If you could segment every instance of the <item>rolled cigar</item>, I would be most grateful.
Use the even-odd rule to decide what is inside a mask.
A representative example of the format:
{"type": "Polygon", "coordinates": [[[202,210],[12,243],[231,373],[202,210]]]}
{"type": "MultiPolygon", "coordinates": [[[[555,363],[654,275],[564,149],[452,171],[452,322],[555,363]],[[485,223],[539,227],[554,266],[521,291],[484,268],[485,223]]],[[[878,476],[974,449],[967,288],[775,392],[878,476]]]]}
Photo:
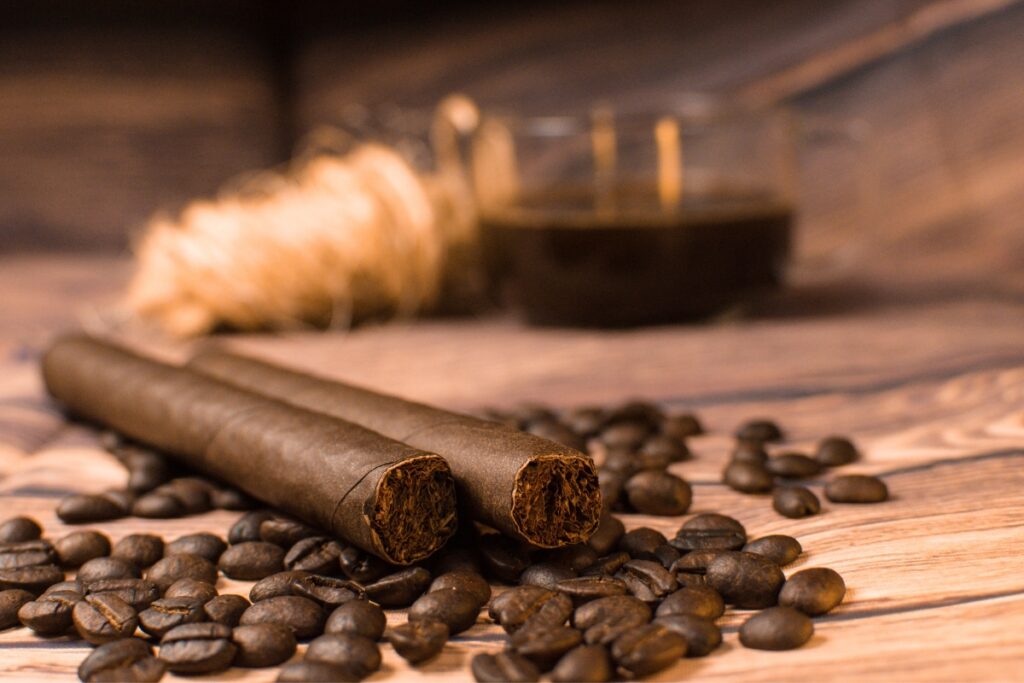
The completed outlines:
{"type": "Polygon", "coordinates": [[[593,460],[578,451],[507,426],[421,404],[346,383],[319,378],[223,350],[208,348],[194,355],[187,366],[220,380],[301,407],[350,421],[445,458],[455,475],[460,513],[537,547],[552,548],[582,542],[596,530],[601,510],[601,496],[593,460]]]}
{"type": "Polygon", "coordinates": [[[292,514],[392,563],[407,564],[424,558],[442,546],[457,527],[454,480],[443,458],[388,438],[363,427],[319,413],[303,410],[217,381],[199,373],[150,360],[109,343],[81,335],[59,338],[45,354],[42,365],[44,382],[49,392],[72,412],[167,452],[187,465],[236,486],[253,497],[292,514]]]}

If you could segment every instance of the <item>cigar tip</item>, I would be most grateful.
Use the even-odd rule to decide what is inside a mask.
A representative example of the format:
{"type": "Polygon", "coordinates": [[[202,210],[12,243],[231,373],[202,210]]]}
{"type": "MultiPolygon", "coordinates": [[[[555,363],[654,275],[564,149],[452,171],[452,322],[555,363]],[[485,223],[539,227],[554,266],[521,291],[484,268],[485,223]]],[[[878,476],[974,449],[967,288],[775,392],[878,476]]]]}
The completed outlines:
{"type": "Polygon", "coordinates": [[[582,454],[565,453],[545,455],[531,459],[517,473],[512,499],[512,521],[525,540],[538,547],[552,548],[584,542],[594,533],[599,522],[602,506],[600,489],[596,469],[592,461],[582,454]]]}

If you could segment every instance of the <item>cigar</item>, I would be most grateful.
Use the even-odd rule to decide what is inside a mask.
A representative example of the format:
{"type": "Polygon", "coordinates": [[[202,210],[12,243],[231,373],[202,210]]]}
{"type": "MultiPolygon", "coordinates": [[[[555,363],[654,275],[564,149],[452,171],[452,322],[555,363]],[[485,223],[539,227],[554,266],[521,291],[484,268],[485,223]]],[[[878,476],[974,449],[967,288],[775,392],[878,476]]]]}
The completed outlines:
{"type": "Polygon", "coordinates": [[[196,353],[187,366],[217,379],[304,408],[353,422],[415,447],[437,453],[447,460],[455,477],[461,514],[538,547],[553,548],[585,541],[595,531],[601,511],[601,497],[593,460],[578,451],[504,425],[428,406],[341,382],[322,379],[234,353],[210,347],[196,353]]]}
{"type": "Polygon", "coordinates": [[[392,563],[407,564],[423,559],[442,546],[457,528],[454,479],[446,462],[438,455],[422,451],[355,424],[292,406],[228,385],[192,371],[156,362],[104,341],[77,334],[57,340],[45,354],[42,364],[44,382],[49,392],[74,414],[110,427],[127,436],[165,451],[188,466],[231,484],[251,495],[392,563]]]}

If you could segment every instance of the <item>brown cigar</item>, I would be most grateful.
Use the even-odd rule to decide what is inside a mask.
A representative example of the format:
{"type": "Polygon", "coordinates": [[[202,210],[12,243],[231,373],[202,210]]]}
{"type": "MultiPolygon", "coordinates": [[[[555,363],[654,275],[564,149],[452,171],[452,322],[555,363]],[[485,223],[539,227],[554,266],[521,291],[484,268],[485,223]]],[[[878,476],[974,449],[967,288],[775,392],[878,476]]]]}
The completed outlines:
{"type": "Polygon", "coordinates": [[[595,531],[601,510],[601,497],[595,468],[590,458],[574,449],[489,421],[447,411],[340,382],[321,379],[243,356],[211,348],[197,353],[187,366],[217,379],[254,392],[359,424],[412,446],[440,454],[447,460],[457,481],[459,502],[463,513],[514,538],[548,549],[583,542],[595,531]]]}
{"type": "Polygon", "coordinates": [[[449,467],[441,457],[414,448],[357,425],[298,408],[224,384],[200,374],[147,359],[109,343],[77,334],[57,340],[43,357],[43,376],[48,391],[76,414],[114,428],[125,435],[165,451],[190,466],[236,486],[253,497],[277,507],[395,564],[406,564],[421,560],[442,546],[457,526],[454,482],[449,467]]]}

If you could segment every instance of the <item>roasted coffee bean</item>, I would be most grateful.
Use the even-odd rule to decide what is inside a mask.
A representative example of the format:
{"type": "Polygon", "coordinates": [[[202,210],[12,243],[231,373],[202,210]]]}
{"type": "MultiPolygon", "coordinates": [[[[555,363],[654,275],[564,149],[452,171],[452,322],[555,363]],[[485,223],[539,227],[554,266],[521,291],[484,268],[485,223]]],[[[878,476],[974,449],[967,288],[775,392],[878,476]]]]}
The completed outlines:
{"type": "Polygon", "coordinates": [[[305,654],[305,660],[324,662],[338,666],[345,670],[351,678],[359,680],[368,676],[379,669],[381,664],[380,650],[375,642],[362,636],[347,634],[327,634],[317,638],[310,643],[305,654]]]}
{"type": "Polygon", "coordinates": [[[666,569],[658,562],[647,560],[632,560],[624,565],[615,576],[624,582],[629,592],[642,601],[651,604],[658,602],[667,595],[678,588],[678,584],[673,574],[666,569]]]}
{"type": "Polygon", "coordinates": [[[54,565],[40,565],[28,567],[0,569],[0,591],[14,589],[24,590],[36,595],[40,594],[50,586],[64,579],[64,573],[54,565]]]}
{"type": "Polygon", "coordinates": [[[733,460],[726,468],[723,473],[723,482],[732,489],[744,493],[766,493],[772,490],[774,483],[774,479],[770,472],[762,465],[750,462],[733,460]]]}
{"type": "Polygon", "coordinates": [[[450,571],[435,578],[430,584],[429,591],[449,589],[455,589],[470,594],[482,608],[490,599],[492,592],[489,584],[480,574],[472,571],[450,571]]]}
{"type": "Polygon", "coordinates": [[[200,556],[215,564],[227,547],[225,541],[215,534],[204,532],[200,532],[180,537],[168,544],[165,549],[165,555],[182,554],[191,554],[200,556]]]}
{"type": "Polygon", "coordinates": [[[232,629],[221,624],[211,623],[187,623],[173,629],[164,636],[160,642],[159,657],[171,672],[182,674],[202,674],[222,671],[230,667],[238,649],[231,640],[232,629]]]}
{"type": "Polygon", "coordinates": [[[281,516],[273,516],[260,523],[259,532],[260,540],[277,545],[285,549],[290,548],[302,539],[321,535],[317,530],[297,520],[281,516]]]}
{"type": "Polygon", "coordinates": [[[40,538],[42,534],[42,527],[34,520],[28,517],[23,516],[19,516],[8,519],[0,524],[0,543],[16,543],[35,540],[40,538]]]}
{"type": "Polygon", "coordinates": [[[655,548],[655,558],[664,568],[669,569],[681,556],[681,552],[671,545],[667,543],[655,548]]]}
{"type": "Polygon", "coordinates": [[[602,498],[602,513],[607,514],[612,510],[619,510],[622,506],[622,502],[625,484],[627,477],[620,473],[603,467],[598,468],[598,480],[602,498]]]}
{"type": "Polygon", "coordinates": [[[114,557],[99,557],[85,562],[79,569],[76,576],[77,580],[85,584],[104,579],[114,579],[139,578],[140,572],[137,566],[126,560],[114,557]]]}
{"type": "Polygon", "coordinates": [[[289,626],[299,640],[313,638],[322,633],[326,616],[320,605],[310,599],[299,596],[278,596],[255,602],[243,613],[239,623],[243,625],[262,623],[280,623],[289,626]]]}
{"type": "Polygon", "coordinates": [[[236,648],[233,666],[252,668],[260,668],[278,666],[292,657],[297,649],[297,641],[291,629],[280,624],[264,623],[237,627],[233,629],[231,639],[236,648]]]}
{"type": "Polygon", "coordinates": [[[0,630],[5,630],[19,624],[19,610],[26,604],[35,600],[34,595],[24,590],[14,589],[8,590],[0,591],[0,630]]]}
{"type": "Polygon", "coordinates": [[[218,564],[219,569],[230,578],[241,580],[259,580],[278,572],[282,571],[285,552],[280,546],[266,542],[244,542],[230,547],[221,555],[218,564]]]}
{"type": "Polygon", "coordinates": [[[575,605],[579,605],[594,599],[616,595],[625,595],[628,591],[626,584],[621,580],[613,577],[603,576],[585,576],[576,578],[564,580],[558,583],[557,590],[562,593],[569,596],[575,605]]]}
{"type": "Polygon", "coordinates": [[[155,683],[163,677],[166,668],[165,664],[153,656],[151,646],[145,641],[138,638],[126,638],[102,644],[92,651],[80,664],[77,673],[80,680],[86,683],[97,683],[101,681],[117,681],[137,683],[155,683]]]}
{"type": "Polygon", "coordinates": [[[70,524],[85,523],[111,520],[121,518],[127,515],[128,509],[122,505],[120,500],[112,496],[101,494],[73,494],[63,498],[57,507],[56,514],[64,522],[70,524]]]}
{"type": "Polygon", "coordinates": [[[672,463],[679,462],[689,459],[691,455],[685,442],[675,437],[663,434],[657,434],[646,438],[638,453],[638,458],[643,469],[657,467],[662,463],[666,466],[672,463]]]}
{"type": "Polygon", "coordinates": [[[530,564],[529,556],[525,549],[518,543],[499,534],[487,534],[481,538],[479,544],[484,570],[489,576],[507,583],[515,583],[520,575],[530,564]]]}
{"type": "Polygon", "coordinates": [[[461,546],[451,547],[451,541],[449,545],[438,554],[432,563],[433,574],[439,576],[447,573],[458,572],[466,572],[480,574],[482,570],[482,563],[477,548],[461,546]]]}
{"type": "Polygon", "coordinates": [[[600,433],[598,438],[608,449],[623,449],[631,451],[637,450],[651,433],[650,426],[645,423],[629,421],[621,421],[604,428],[600,433]]]}
{"type": "Polygon", "coordinates": [[[534,664],[525,658],[513,652],[500,652],[495,654],[477,654],[471,661],[471,670],[476,681],[480,683],[501,683],[508,682],[521,683],[540,681],[540,672],[534,664]]]}
{"type": "Polygon", "coordinates": [[[669,569],[675,574],[680,586],[701,586],[706,584],[705,577],[708,565],[718,556],[729,551],[719,550],[696,550],[682,555],[669,569]]]}
{"type": "Polygon", "coordinates": [[[650,675],[669,667],[686,654],[687,644],[683,637],[658,623],[650,623],[628,631],[615,640],[611,646],[611,654],[620,668],[632,676],[639,677],[650,675]]]}
{"type": "Polygon", "coordinates": [[[660,429],[662,433],[680,440],[684,440],[693,436],[697,436],[705,433],[704,427],[696,416],[692,414],[685,413],[665,417],[661,422],[660,429]]]}
{"type": "Polygon", "coordinates": [[[333,611],[328,618],[324,629],[326,634],[343,634],[356,635],[376,641],[381,639],[386,627],[386,616],[381,608],[367,600],[355,599],[342,604],[333,611]]]}
{"type": "Polygon", "coordinates": [[[218,488],[210,494],[210,501],[213,507],[220,510],[235,511],[244,511],[251,510],[255,507],[256,503],[253,499],[236,489],[232,488],[218,488]]]}
{"type": "Polygon", "coordinates": [[[632,596],[623,595],[596,599],[577,608],[572,615],[573,626],[584,631],[583,638],[586,643],[608,645],[628,630],[644,625],[650,621],[652,614],[650,606],[632,596]]]}
{"type": "Polygon", "coordinates": [[[489,616],[503,627],[506,632],[513,633],[527,624],[551,627],[564,624],[573,610],[572,600],[565,594],[533,586],[521,586],[507,591],[497,596],[491,601],[488,612],[489,616]]]}
{"type": "Polygon", "coordinates": [[[292,594],[310,599],[327,608],[332,608],[343,604],[352,600],[366,598],[365,589],[357,583],[347,580],[311,574],[306,576],[292,579],[290,587],[292,594]]]}
{"type": "Polygon", "coordinates": [[[326,537],[320,536],[302,539],[290,548],[284,557],[283,562],[285,570],[300,570],[320,574],[335,574],[339,566],[339,558],[343,549],[337,541],[326,537]]]}
{"type": "Polygon", "coordinates": [[[602,517],[597,529],[587,542],[591,548],[600,556],[606,555],[612,551],[618,544],[625,533],[625,529],[621,520],[614,516],[606,513],[602,517]]]}
{"type": "Polygon", "coordinates": [[[659,624],[683,637],[687,644],[686,657],[701,657],[707,655],[722,643],[722,634],[720,629],[712,620],[692,614],[678,613],[657,617],[653,623],[659,624]]]}
{"type": "Polygon", "coordinates": [[[160,598],[160,588],[154,583],[145,579],[127,578],[125,579],[104,579],[93,581],[86,585],[85,590],[86,594],[113,593],[137,610],[142,610],[147,608],[156,600],[160,598]]]}
{"type": "Polygon", "coordinates": [[[838,503],[875,503],[885,501],[888,497],[888,490],[886,484],[878,477],[863,475],[845,475],[834,479],[825,486],[825,495],[830,501],[838,503]]]}
{"type": "Polygon", "coordinates": [[[558,582],[562,580],[577,577],[577,572],[565,565],[553,563],[538,563],[530,566],[519,576],[519,585],[526,585],[537,586],[548,589],[554,590],[558,582]]]}
{"type": "Polygon", "coordinates": [[[581,573],[585,576],[599,576],[603,575],[608,576],[613,575],[627,562],[631,559],[630,555],[626,552],[620,551],[600,558],[593,564],[581,573]]]}
{"type": "Polygon", "coordinates": [[[609,656],[606,648],[600,645],[581,645],[569,651],[560,659],[551,672],[551,680],[557,683],[579,682],[584,683],[601,683],[612,680],[614,674],[609,656]]]}
{"type": "Polygon", "coordinates": [[[630,477],[625,484],[625,491],[630,505],[640,513],[663,516],[682,515],[688,510],[692,500],[692,490],[689,484],[680,477],[661,470],[645,470],[630,477]]]}
{"type": "Polygon", "coordinates": [[[343,574],[354,581],[365,584],[371,583],[397,569],[382,559],[353,546],[342,549],[336,561],[343,574]]]}
{"type": "Polygon", "coordinates": [[[772,421],[764,419],[753,419],[742,424],[738,429],[735,435],[737,439],[742,441],[769,442],[781,441],[784,437],[782,431],[776,423],[772,421]]]}
{"type": "Polygon", "coordinates": [[[851,463],[858,459],[859,454],[853,443],[848,439],[836,435],[823,439],[819,444],[815,454],[815,460],[824,467],[837,467],[851,463]]]}
{"type": "Polygon", "coordinates": [[[72,610],[72,619],[75,627],[80,636],[87,641],[96,645],[131,636],[139,625],[136,610],[120,598],[110,592],[87,596],[75,604],[72,610]]]}
{"type": "Polygon", "coordinates": [[[796,539],[785,535],[770,535],[748,543],[744,548],[745,552],[752,553],[766,557],[781,567],[785,566],[795,561],[802,551],[802,547],[796,539]]]}
{"type": "Polygon", "coordinates": [[[97,531],[89,530],[73,532],[66,535],[56,541],[53,546],[62,567],[75,568],[90,560],[109,555],[111,551],[111,543],[107,536],[97,531]]]}
{"type": "Polygon", "coordinates": [[[429,571],[422,567],[411,567],[385,576],[364,588],[369,599],[385,607],[404,607],[412,604],[429,586],[432,578],[429,571]]]}
{"type": "Polygon", "coordinates": [[[768,455],[764,447],[763,442],[757,441],[738,441],[732,453],[731,462],[742,462],[763,467],[768,459],[768,455]]]}
{"type": "Polygon", "coordinates": [[[675,614],[691,614],[705,619],[714,620],[720,617],[724,613],[725,605],[723,598],[715,589],[707,586],[694,586],[681,588],[665,598],[658,607],[655,613],[658,618],[675,614]]]}
{"type": "Polygon", "coordinates": [[[61,591],[75,593],[82,597],[86,592],[85,588],[78,580],[66,580],[49,585],[42,594],[45,595],[49,593],[61,591]]]}
{"type": "Polygon", "coordinates": [[[810,616],[817,616],[827,613],[842,602],[846,591],[845,582],[837,572],[828,568],[809,568],[796,573],[787,580],[779,594],[779,605],[792,607],[810,616]]]}
{"type": "Polygon", "coordinates": [[[427,661],[440,653],[449,636],[448,627],[441,622],[429,620],[406,623],[387,631],[386,636],[388,641],[399,655],[414,665],[427,661]]]}
{"type": "Polygon", "coordinates": [[[52,564],[58,561],[58,556],[54,547],[45,539],[7,543],[0,545],[0,569],[14,569],[52,564]]]}
{"type": "Polygon", "coordinates": [[[166,556],[151,566],[145,573],[144,577],[160,586],[161,590],[165,590],[176,581],[185,578],[192,578],[216,585],[217,571],[215,566],[204,558],[194,555],[184,554],[166,556]]]}
{"type": "Polygon", "coordinates": [[[295,683],[304,682],[321,683],[325,681],[338,682],[359,680],[350,674],[345,668],[326,662],[311,660],[300,661],[288,663],[281,667],[279,674],[275,680],[279,683],[295,683]]]}
{"type": "Polygon", "coordinates": [[[622,537],[619,543],[619,549],[626,552],[634,559],[645,559],[652,560],[657,559],[656,551],[658,547],[666,543],[667,539],[661,532],[649,527],[641,527],[627,532],[622,537]]]}
{"type": "Polygon", "coordinates": [[[536,554],[537,559],[543,562],[564,565],[576,573],[586,568],[598,559],[598,553],[586,543],[581,543],[554,549],[542,551],[536,554]]]}
{"type": "Polygon", "coordinates": [[[675,547],[684,552],[696,550],[737,550],[743,547],[746,541],[746,530],[740,522],[728,516],[715,513],[703,513],[695,516],[682,525],[671,543],[675,547]]]}
{"type": "Polygon", "coordinates": [[[231,594],[224,594],[213,598],[204,605],[204,610],[207,620],[231,627],[237,626],[242,615],[251,603],[245,598],[239,595],[231,594]]]}
{"type": "Polygon", "coordinates": [[[283,571],[271,575],[255,583],[249,594],[249,599],[254,603],[274,597],[289,595],[293,595],[292,583],[296,580],[311,576],[310,572],[298,571],[283,571]]]}
{"type": "Polygon", "coordinates": [[[192,578],[185,578],[177,581],[167,588],[163,597],[170,598],[190,598],[200,600],[205,603],[217,596],[217,589],[210,583],[192,578]]]}
{"type": "Polygon", "coordinates": [[[603,452],[603,456],[601,460],[601,466],[604,470],[616,473],[625,479],[627,479],[640,470],[638,458],[636,456],[636,452],[632,449],[621,447],[606,447],[603,452]]]}
{"type": "Polygon", "coordinates": [[[531,661],[542,671],[550,670],[564,654],[582,643],[582,633],[577,629],[565,626],[558,626],[549,628],[534,627],[521,629],[511,636],[511,647],[520,655],[531,661]]]}
{"type": "Polygon", "coordinates": [[[764,650],[787,650],[799,647],[808,641],[813,636],[813,625],[811,619],[803,613],[791,607],[785,606],[778,606],[765,609],[751,616],[739,629],[739,640],[745,647],[764,650]]]}
{"type": "Polygon", "coordinates": [[[448,626],[450,635],[454,635],[466,630],[475,625],[481,606],[473,595],[453,588],[427,592],[421,596],[409,607],[408,618],[410,622],[423,621],[440,621],[448,626]]]}
{"type": "Polygon", "coordinates": [[[133,516],[151,519],[168,519],[180,517],[186,514],[185,506],[180,499],[168,492],[162,491],[162,487],[137,497],[130,508],[133,516]]]}
{"type": "Polygon", "coordinates": [[[610,410],[606,417],[606,424],[612,424],[622,421],[635,421],[647,424],[651,427],[657,427],[665,419],[665,414],[659,406],[649,401],[636,399],[632,399],[610,410]]]}
{"type": "Polygon", "coordinates": [[[127,464],[129,472],[127,488],[136,493],[147,493],[167,482],[171,475],[171,471],[164,458],[154,453],[139,452],[133,455],[127,464]]]}
{"type": "Polygon", "coordinates": [[[586,440],[570,428],[557,420],[551,419],[534,422],[527,426],[526,431],[536,436],[547,439],[571,448],[582,451],[586,448],[586,440]]]}
{"type": "Polygon", "coordinates": [[[216,485],[212,482],[201,477],[180,477],[172,480],[156,489],[156,492],[169,494],[180,501],[184,509],[184,515],[194,515],[209,511],[212,507],[210,500],[211,493],[216,490],[216,485]]]}
{"type": "MultiPolygon", "coordinates": [[[[17,612],[16,620],[36,633],[45,636],[56,636],[65,634],[72,629],[72,611],[76,603],[81,600],[81,594],[70,591],[58,591],[46,594],[30,602],[24,603],[17,612]]],[[[5,591],[2,595],[9,593],[26,593],[23,591],[5,591]]]]}
{"type": "Polygon", "coordinates": [[[773,475],[777,477],[795,479],[811,477],[821,472],[821,466],[817,461],[802,453],[789,452],[774,456],[768,459],[765,464],[765,468],[773,475]]]}
{"type": "Polygon", "coordinates": [[[785,577],[777,564],[762,556],[743,552],[723,552],[708,564],[706,577],[708,585],[718,591],[726,602],[742,609],[759,609],[775,605],[785,577]]]}
{"type": "Polygon", "coordinates": [[[195,598],[180,597],[176,598],[164,598],[153,602],[150,607],[140,612],[138,616],[140,629],[157,639],[161,638],[167,633],[180,625],[201,622],[206,618],[203,601],[195,598]]]}
{"type": "Polygon", "coordinates": [[[598,407],[581,407],[567,411],[562,419],[567,426],[581,436],[588,437],[596,435],[604,423],[604,410],[598,407]]]}
{"type": "Polygon", "coordinates": [[[133,534],[124,537],[115,543],[111,552],[111,556],[129,561],[139,568],[146,568],[152,566],[164,556],[164,540],[158,536],[151,534],[133,534]]]}
{"type": "Polygon", "coordinates": [[[820,513],[820,501],[814,493],[805,487],[797,486],[778,487],[773,494],[773,508],[780,514],[789,518],[800,518],[820,513]]]}
{"type": "Polygon", "coordinates": [[[260,527],[263,522],[274,517],[274,513],[269,510],[262,509],[248,512],[240,517],[231,528],[228,533],[228,543],[232,545],[244,542],[256,541],[260,541],[260,527]]]}

